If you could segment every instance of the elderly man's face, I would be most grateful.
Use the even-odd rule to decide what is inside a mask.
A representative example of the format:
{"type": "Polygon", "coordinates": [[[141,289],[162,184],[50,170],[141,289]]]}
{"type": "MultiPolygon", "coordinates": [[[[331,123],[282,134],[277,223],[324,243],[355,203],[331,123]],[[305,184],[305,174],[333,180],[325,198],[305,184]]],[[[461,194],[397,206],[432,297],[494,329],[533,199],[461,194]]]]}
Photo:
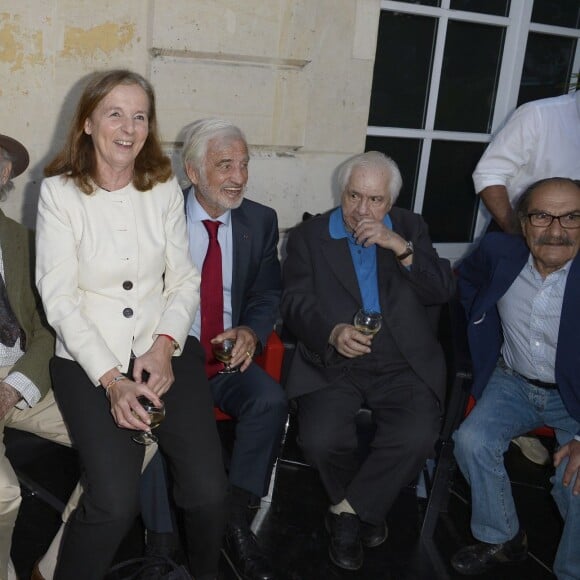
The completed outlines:
{"type": "Polygon", "coordinates": [[[388,189],[390,177],[389,172],[383,168],[358,166],[353,168],[351,175],[342,196],[342,209],[344,221],[348,227],[354,230],[359,222],[366,218],[382,221],[391,207],[390,196],[388,189]]]}
{"type": "MultiPolygon", "coordinates": [[[[531,224],[528,218],[523,218],[521,223],[524,235],[533,257],[538,272],[544,277],[559,269],[576,256],[580,245],[580,228],[572,229],[564,229],[556,218],[551,225],[546,227],[536,227],[531,224]]],[[[580,214],[580,188],[570,183],[561,183],[553,182],[541,185],[531,194],[528,213],[543,213],[558,216],[566,215],[575,213],[580,214]]]]}
{"type": "Polygon", "coordinates": [[[248,170],[249,156],[246,144],[242,139],[219,136],[209,141],[204,164],[204,172],[199,172],[190,166],[186,168],[187,174],[195,186],[196,198],[211,218],[217,218],[228,210],[238,208],[242,203],[248,178],[248,170]]]}

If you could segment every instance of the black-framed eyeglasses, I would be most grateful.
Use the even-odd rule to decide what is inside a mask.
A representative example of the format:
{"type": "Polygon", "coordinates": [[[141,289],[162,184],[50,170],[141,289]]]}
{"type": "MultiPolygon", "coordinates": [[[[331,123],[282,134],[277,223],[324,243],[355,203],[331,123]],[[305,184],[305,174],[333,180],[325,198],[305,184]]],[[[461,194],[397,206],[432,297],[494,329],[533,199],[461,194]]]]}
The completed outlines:
{"type": "Polygon", "coordinates": [[[527,217],[531,225],[535,227],[550,227],[555,219],[557,219],[561,227],[565,229],[575,229],[580,228],[580,213],[576,212],[555,216],[545,212],[536,212],[532,213],[528,213],[527,217]]]}

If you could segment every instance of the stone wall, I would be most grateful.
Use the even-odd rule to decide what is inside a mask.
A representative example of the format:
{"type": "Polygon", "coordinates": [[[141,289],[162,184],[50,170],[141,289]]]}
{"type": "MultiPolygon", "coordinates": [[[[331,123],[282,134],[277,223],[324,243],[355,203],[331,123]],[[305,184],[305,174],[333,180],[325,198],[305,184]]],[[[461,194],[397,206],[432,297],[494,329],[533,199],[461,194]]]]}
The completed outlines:
{"type": "Polygon", "coordinates": [[[62,143],[69,120],[86,75],[96,69],[130,67],[150,79],[155,86],[161,133],[167,150],[177,163],[180,128],[199,117],[216,116],[231,119],[245,131],[251,146],[249,197],[277,209],[282,233],[301,219],[302,211],[321,212],[335,204],[331,190],[332,171],[340,161],[364,148],[379,13],[381,0],[120,0],[0,0],[0,102],[2,109],[0,131],[24,142],[32,155],[29,172],[15,180],[16,187],[2,207],[7,214],[33,227],[42,169],[62,143]]]}

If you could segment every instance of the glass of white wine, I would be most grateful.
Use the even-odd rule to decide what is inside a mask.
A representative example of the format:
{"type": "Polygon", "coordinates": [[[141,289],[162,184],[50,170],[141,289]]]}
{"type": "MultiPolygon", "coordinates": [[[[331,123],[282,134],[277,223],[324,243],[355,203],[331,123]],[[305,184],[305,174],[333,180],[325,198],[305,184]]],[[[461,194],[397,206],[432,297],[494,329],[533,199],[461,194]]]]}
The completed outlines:
{"type": "Polygon", "coordinates": [[[382,316],[379,312],[363,309],[358,310],[354,317],[353,323],[356,329],[363,334],[371,336],[376,334],[380,329],[382,325],[382,316]]]}
{"type": "Polygon", "coordinates": [[[220,342],[212,344],[213,353],[216,359],[224,364],[224,368],[217,373],[219,374],[232,374],[240,371],[238,370],[240,369],[231,367],[232,352],[235,344],[235,340],[227,338],[220,342]]]}
{"type": "Polygon", "coordinates": [[[140,396],[136,399],[139,403],[149,415],[150,419],[150,431],[142,431],[132,437],[132,440],[143,445],[149,445],[158,441],[157,437],[151,433],[151,430],[157,428],[165,416],[165,407],[162,401],[161,406],[156,405],[145,396],[140,396]]]}

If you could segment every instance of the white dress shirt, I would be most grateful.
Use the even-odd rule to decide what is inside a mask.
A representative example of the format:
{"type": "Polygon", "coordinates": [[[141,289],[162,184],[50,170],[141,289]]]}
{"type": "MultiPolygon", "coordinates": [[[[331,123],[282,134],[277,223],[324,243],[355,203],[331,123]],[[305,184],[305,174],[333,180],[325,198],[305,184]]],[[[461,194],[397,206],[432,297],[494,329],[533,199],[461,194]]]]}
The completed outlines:
{"type": "Polygon", "coordinates": [[[580,91],[566,95],[529,102],[516,109],[506,124],[490,143],[480,160],[473,174],[473,178],[476,194],[491,185],[504,185],[507,189],[509,198],[512,205],[526,188],[537,180],[550,177],[564,177],[580,179],[580,91]]]}

